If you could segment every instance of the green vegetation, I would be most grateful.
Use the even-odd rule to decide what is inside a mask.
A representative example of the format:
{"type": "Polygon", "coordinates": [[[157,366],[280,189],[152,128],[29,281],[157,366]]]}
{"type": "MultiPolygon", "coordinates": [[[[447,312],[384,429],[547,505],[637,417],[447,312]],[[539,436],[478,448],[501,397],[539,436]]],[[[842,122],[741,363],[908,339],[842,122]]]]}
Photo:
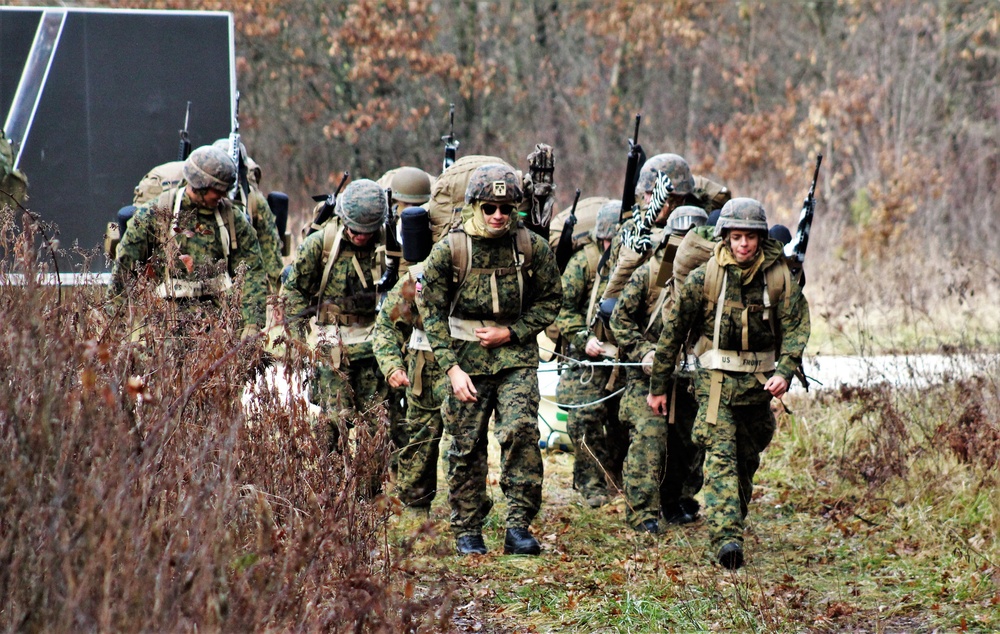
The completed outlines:
{"type": "MultiPolygon", "coordinates": [[[[465,559],[453,555],[445,497],[440,493],[430,516],[435,533],[426,537],[427,564],[458,575],[458,602],[480,604],[485,631],[588,632],[731,631],[802,632],[996,631],[1000,626],[1000,499],[996,495],[1000,435],[996,381],[970,378],[911,392],[879,386],[785,397],[789,412],[780,413],[778,433],[764,456],[749,517],[747,566],[734,574],[715,565],[702,522],[686,527],[671,527],[659,537],[639,536],[624,526],[623,499],[596,511],[583,507],[571,489],[571,455],[547,454],[544,508],[533,529],[543,545],[542,558],[502,556],[502,494],[494,484],[491,493],[498,503],[486,532],[490,555],[465,559]]],[[[981,369],[984,377],[998,375],[995,361],[981,369]]],[[[394,535],[413,529],[404,522],[391,529],[394,535]]]]}

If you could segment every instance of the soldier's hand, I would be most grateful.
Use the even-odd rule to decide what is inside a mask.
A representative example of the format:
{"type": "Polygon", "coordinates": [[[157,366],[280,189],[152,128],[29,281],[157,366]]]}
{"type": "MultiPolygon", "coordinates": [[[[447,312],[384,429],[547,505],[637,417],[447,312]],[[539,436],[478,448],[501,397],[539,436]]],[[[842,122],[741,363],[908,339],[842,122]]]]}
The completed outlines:
{"type": "Polygon", "coordinates": [[[774,375],[768,379],[764,385],[764,389],[770,393],[774,398],[779,398],[785,394],[789,386],[788,381],[779,375],[774,375]]]}
{"type": "Polygon", "coordinates": [[[598,357],[602,355],[603,351],[602,343],[597,338],[592,336],[588,340],[585,347],[585,353],[591,357],[598,357]]]}
{"type": "Polygon", "coordinates": [[[648,376],[652,375],[653,364],[655,355],[655,351],[651,350],[644,355],[642,362],[642,368],[644,372],[648,376]]]}
{"type": "Polygon", "coordinates": [[[511,340],[511,333],[510,329],[506,327],[488,326],[489,327],[478,328],[474,330],[474,334],[479,338],[481,346],[488,349],[496,348],[507,343],[511,340]]]}
{"type": "Polygon", "coordinates": [[[405,371],[401,369],[397,369],[389,376],[387,380],[390,387],[394,388],[407,387],[411,385],[405,371]]]}
{"type": "Polygon", "coordinates": [[[455,365],[446,373],[451,381],[453,391],[459,401],[467,403],[476,402],[477,391],[471,378],[459,365],[455,365]]]}
{"type": "Polygon", "coordinates": [[[664,416],[667,415],[667,399],[666,395],[654,395],[649,393],[646,400],[649,406],[656,414],[664,416]]]}

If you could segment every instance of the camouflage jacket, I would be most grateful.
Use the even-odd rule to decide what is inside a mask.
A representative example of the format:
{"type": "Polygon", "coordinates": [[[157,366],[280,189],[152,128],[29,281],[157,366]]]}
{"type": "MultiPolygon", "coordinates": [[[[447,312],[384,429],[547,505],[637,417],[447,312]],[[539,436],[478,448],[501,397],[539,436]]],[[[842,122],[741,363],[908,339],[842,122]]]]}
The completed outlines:
{"type": "MultiPolygon", "coordinates": [[[[507,369],[537,367],[539,360],[536,335],[556,319],[561,303],[561,281],[555,258],[547,242],[531,232],[532,256],[530,268],[524,276],[524,289],[522,298],[516,273],[496,275],[496,289],[500,311],[494,315],[490,276],[471,272],[460,290],[454,280],[450,241],[444,238],[435,245],[425,262],[424,280],[416,301],[427,335],[439,364],[445,372],[457,364],[470,375],[492,375],[507,369]],[[449,313],[454,302],[454,317],[469,319],[487,319],[509,324],[512,334],[511,342],[493,349],[487,349],[475,342],[451,338],[449,327],[449,313]]],[[[470,265],[475,268],[513,268],[516,263],[514,259],[514,237],[512,232],[500,238],[492,239],[471,237],[470,265]]]]}
{"type": "Polygon", "coordinates": [[[372,341],[373,353],[384,376],[388,378],[394,372],[401,369],[409,373],[407,360],[408,352],[406,347],[414,328],[422,328],[415,300],[415,280],[407,273],[401,273],[401,278],[388,293],[376,317],[375,328],[372,341]]]}
{"type": "MultiPolygon", "coordinates": [[[[654,350],[662,325],[659,311],[652,315],[648,315],[647,298],[649,286],[652,282],[651,261],[645,261],[631,276],[622,291],[609,322],[619,348],[619,359],[624,362],[639,363],[649,351],[654,350]],[[653,322],[647,332],[647,325],[651,318],[653,322]]],[[[641,369],[633,366],[629,368],[629,376],[645,376],[641,369]]]]}
{"type": "Polygon", "coordinates": [[[562,305],[555,323],[563,337],[579,352],[583,352],[591,333],[588,321],[588,312],[595,282],[598,284],[595,307],[607,282],[607,277],[591,270],[590,261],[585,250],[597,245],[586,245],[571,257],[561,278],[562,288],[562,305]]]}
{"type": "Polygon", "coordinates": [[[276,225],[275,217],[262,193],[255,187],[251,187],[250,192],[251,200],[246,211],[250,217],[260,245],[263,267],[270,287],[276,294],[280,286],[280,276],[283,266],[281,254],[282,244],[276,225]]]}
{"type": "MultiPolygon", "coordinates": [[[[289,274],[279,294],[285,301],[285,313],[290,322],[296,323],[303,335],[309,319],[320,309],[330,310],[357,318],[366,323],[374,323],[377,301],[375,286],[378,276],[373,270],[379,268],[376,259],[376,244],[374,238],[364,247],[355,247],[345,234],[336,258],[331,267],[329,278],[322,297],[318,297],[326,262],[323,254],[324,240],[324,231],[316,231],[307,237],[299,246],[289,274]]],[[[364,342],[344,345],[348,360],[364,359],[373,357],[371,338],[364,342]]]]}
{"type": "MultiPolygon", "coordinates": [[[[704,289],[707,265],[702,265],[693,271],[679,291],[677,300],[668,311],[657,346],[650,386],[653,395],[665,394],[679,351],[690,333],[712,337],[716,311],[706,300],[704,289]]],[[[809,304],[795,281],[790,279],[790,287],[785,289],[785,298],[777,303],[776,312],[781,343],[775,373],[789,381],[799,365],[810,333],[809,304]]],[[[781,244],[769,238],[764,243],[765,264],[748,284],[742,286],[738,266],[726,266],[726,302],[763,306],[764,270],[781,258],[781,244]]],[[[725,372],[736,383],[730,404],[738,405],[768,402],[771,398],[752,374],[725,372]]],[[[755,311],[748,314],[749,351],[774,350],[777,344],[774,331],[764,316],[768,311],[755,311]]],[[[725,307],[722,314],[719,349],[742,350],[741,309],[725,307]]],[[[708,372],[699,370],[698,377],[708,372]]]]}
{"type": "Polygon", "coordinates": [[[141,267],[151,263],[157,281],[162,282],[168,277],[173,280],[204,281],[228,272],[233,277],[245,266],[242,309],[244,322],[261,327],[265,326],[266,284],[261,265],[260,248],[254,231],[244,214],[234,211],[219,210],[224,221],[231,215],[235,231],[236,244],[231,246],[227,262],[214,211],[196,206],[183,190],[168,190],[140,207],[129,221],[127,230],[118,246],[112,272],[112,292],[117,295],[123,292],[129,280],[137,275],[141,267]],[[173,260],[167,264],[164,246],[173,212],[168,206],[174,195],[182,196],[173,242],[177,245],[173,260]],[[184,261],[183,256],[190,256],[190,270],[184,261]]]}

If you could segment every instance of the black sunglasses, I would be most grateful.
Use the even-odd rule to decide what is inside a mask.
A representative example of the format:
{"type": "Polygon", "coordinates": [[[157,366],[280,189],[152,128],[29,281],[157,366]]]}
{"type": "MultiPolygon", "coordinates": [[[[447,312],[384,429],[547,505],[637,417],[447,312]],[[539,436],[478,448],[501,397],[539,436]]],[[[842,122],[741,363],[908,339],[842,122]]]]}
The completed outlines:
{"type": "Polygon", "coordinates": [[[481,203],[480,207],[484,214],[488,216],[495,214],[498,209],[502,215],[509,216],[515,210],[515,206],[511,204],[498,205],[493,203],[481,203]]]}

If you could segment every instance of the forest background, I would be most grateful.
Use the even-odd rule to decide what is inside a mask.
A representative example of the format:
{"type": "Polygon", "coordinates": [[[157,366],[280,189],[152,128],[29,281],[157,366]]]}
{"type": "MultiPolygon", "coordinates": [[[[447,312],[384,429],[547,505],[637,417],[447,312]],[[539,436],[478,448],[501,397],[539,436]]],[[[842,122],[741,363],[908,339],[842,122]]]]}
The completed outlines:
{"type": "MultiPolygon", "coordinates": [[[[364,435],[377,411],[359,412],[353,453],[330,452],[301,397],[288,399],[265,381],[233,381],[259,360],[241,338],[237,311],[231,310],[185,350],[131,344],[131,324],[146,321],[148,341],[171,336],[168,311],[149,289],[137,289],[130,314],[108,308],[103,288],[85,288],[69,296],[32,281],[51,255],[36,247],[41,224],[4,210],[0,222],[0,275],[11,259],[29,282],[23,287],[0,283],[0,309],[7,335],[0,346],[0,528],[0,631],[568,631],[983,632],[1000,630],[1000,500],[996,493],[1000,427],[997,355],[976,356],[971,378],[958,361],[930,377],[911,370],[905,380],[789,395],[757,481],[746,570],[724,575],[705,556],[707,538],[702,524],[645,541],[624,525],[622,503],[593,511],[573,502],[567,454],[547,455],[545,505],[534,527],[544,545],[543,558],[503,557],[499,508],[485,529],[491,555],[469,561],[454,556],[442,490],[426,524],[403,514],[395,498],[364,493],[384,473],[389,442],[383,430],[364,435]]],[[[994,1],[695,2],[395,0],[105,3],[86,6],[234,11],[242,132],[270,190],[288,191],[301,224],[314,194],[332,190],[342,171],[370,179],[404,163],[439,172],[449,103],[455,103],[460,154],[493,153],[522,166],[537,142],[555,146],[559,207],[568,206],[577,187],[587,196],[619,197],[634,114],[644,115],[640,140],[648,153],[677,152],[702,173],[765,203],[771,220],[794,226],[817,153],[825,155],[806,270],[813,323],[810,352],[977,352],[997,349],[1000,230],[997,211],[1000,108],[1000,9],[994,1]]],[[[286,357],[289,378],[305,372],[305,353],[286,357]]]]}
{"type": "MultiPolygon", "coordinates": [[[[620,0],[497,0],[255,0],[243,2],[137,1],[82,4],[139,8],[228,10],[235,13],[238,88],[241,92],[241,128],[253,156],[264,168],[265,188],[291,194],[294,222],[304,223],[313,195],[333,190],[342,172],[375,179],[389,169],[408,164],[439,174],[450,103],[456,104],[455,127],[461,154],[494,154],[523,167],[536,142],[555,147],[558,209],[568,206],[577,187],[587,196],[621,197],[626,149],[636,112],[644,115],[639,139],[649,155],[666,151],[684,155],[695,171],[726,184],[735,195],[761,199],[771,219],[794,227],[817,152],[825,156],[818,190],[820,204],[810,252],[815,279],[854,291],[867,285],[829,278],[887,266],[886,256],[917,253],[919,257],[902,265],[915,281],[929,277],[914,267],[929,266],[937,284],[917,304],[949,292],[963,300],[978,282],[954,270],[985,263],[974,276],[991,288],[999,273],[989,254],[1000,248],[1000,171],[1000,11],[992,1],[829,0],[784,2],[636,2],[620,0]]],[[[875,295],[913,299],[914,290],[893,288],[875,295]]]]}

